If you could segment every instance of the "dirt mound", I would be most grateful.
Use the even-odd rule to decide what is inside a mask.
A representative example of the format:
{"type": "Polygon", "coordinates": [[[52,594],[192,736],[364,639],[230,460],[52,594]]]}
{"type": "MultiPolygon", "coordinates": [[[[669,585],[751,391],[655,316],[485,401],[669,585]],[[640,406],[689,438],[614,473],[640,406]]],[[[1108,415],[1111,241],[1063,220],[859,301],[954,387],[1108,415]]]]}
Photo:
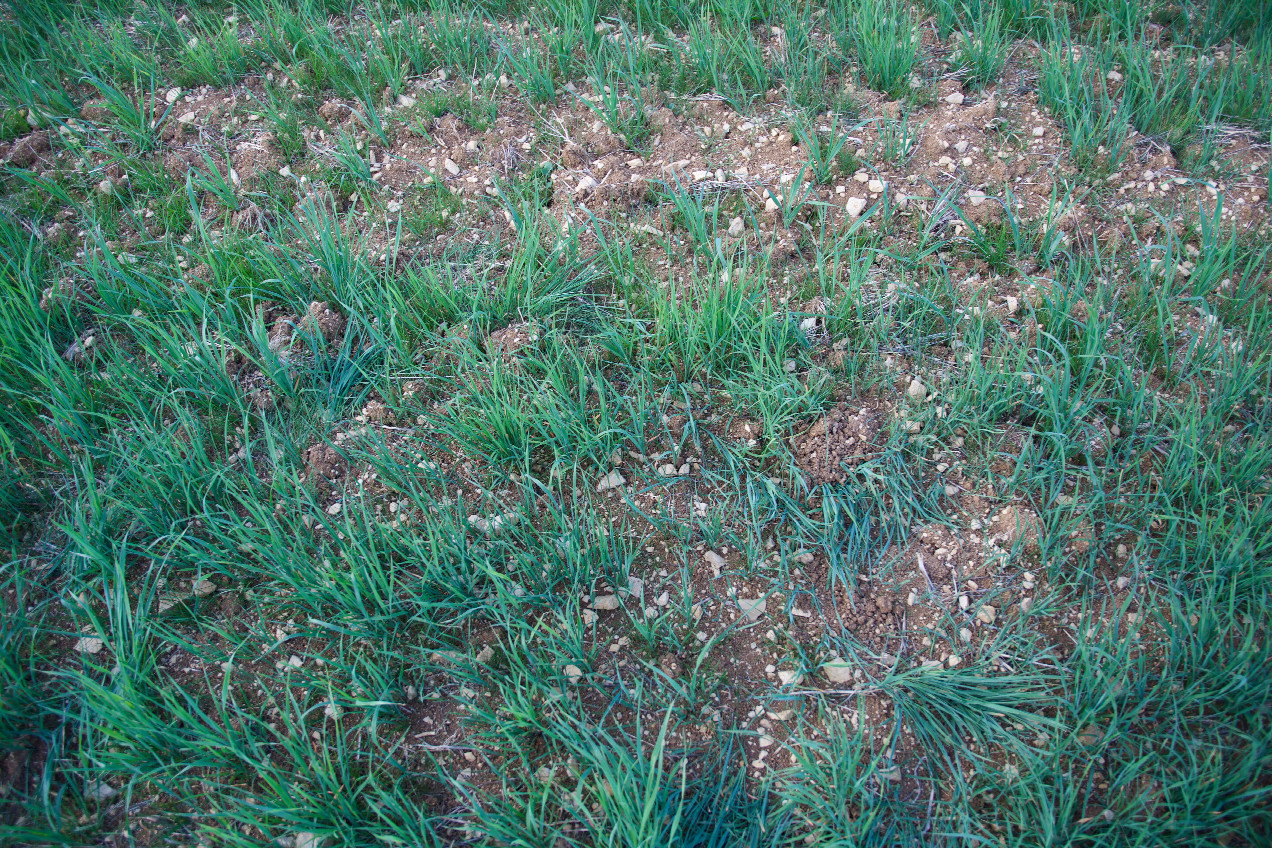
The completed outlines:
{"type": "Polygon", "coordinates": [[[332,493],[347,476],[349,469],[346,459],[330,445],[325,443],[317,443],[307,448],[304,454],[305,472],[305,479],[314,484],[319,492],[324,495],[332,493]]]}
{"type": "Polygon", "coordinates": [[[813,425],[807,432],[795,440],[796,463],[811,479],[814,484],[847,482],[848,474],[844,466],[851,468],[868,459],[879,451],[889,410],[877,401],[866,402],[857,401],[841,403],[813,425]]]}
{"type": "Polygon", "coordinates": [[[305,331],[317,331],[328,345],[339,342],[343,337],[347,322],[345,317],[331,308],[327,302],[315,302],[309,304],[306,316],[302,319],[301,329],[305,331]]]}

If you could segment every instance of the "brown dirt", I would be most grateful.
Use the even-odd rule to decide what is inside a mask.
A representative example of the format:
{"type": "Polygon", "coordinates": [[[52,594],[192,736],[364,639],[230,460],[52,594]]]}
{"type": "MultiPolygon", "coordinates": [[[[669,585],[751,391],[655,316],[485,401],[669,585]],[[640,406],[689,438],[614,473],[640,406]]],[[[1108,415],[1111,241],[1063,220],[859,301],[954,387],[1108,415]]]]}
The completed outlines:
{"type": "Polygon", "coordinates": [[[879,451],[890,409],[880,401],[869,399],[840,403],[794,441],[797,465],[808,475],[814,484],[847,482],[850,473],[842,466],[853,467],[868,459],[879,451]]]}

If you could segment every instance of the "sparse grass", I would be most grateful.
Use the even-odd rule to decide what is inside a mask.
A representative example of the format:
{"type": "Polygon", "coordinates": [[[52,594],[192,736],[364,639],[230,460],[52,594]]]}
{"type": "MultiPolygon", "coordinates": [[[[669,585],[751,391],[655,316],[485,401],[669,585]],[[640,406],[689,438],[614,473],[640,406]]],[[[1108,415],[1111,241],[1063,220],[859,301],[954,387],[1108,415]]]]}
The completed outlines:
{"type": "Polygon", "coordinates": [[[1258,3],[1147,4],[1125,0],[799,3],[554,0],[480,5],[249,0],[228,5],[9,3],[0,26],[0,144],[0,821],[0,844],[734,846],[1263,846],[1271,829],[1272,313],[1267,213],[1267,17],[1258,3]],[[953,74],[1002,104],[990,127],[935,97],[953,74]],[[847,87],[862,81],[898,103],[858,127],[847,87]],[[1031,134],[1034,74],[1039,104],[1064,130],[1031,134]]]}

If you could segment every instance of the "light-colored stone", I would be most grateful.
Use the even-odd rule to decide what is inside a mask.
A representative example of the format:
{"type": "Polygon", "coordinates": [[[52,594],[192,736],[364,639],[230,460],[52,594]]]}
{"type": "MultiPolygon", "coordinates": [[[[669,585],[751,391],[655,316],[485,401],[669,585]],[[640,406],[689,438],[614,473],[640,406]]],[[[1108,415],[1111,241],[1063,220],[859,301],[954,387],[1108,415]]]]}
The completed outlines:
{"type": "Polygon", "coordinates": [[[446,171],[453,176],[460,174],[460,167],[451,159],[448,157],[444,159],[443,166],[446,171]]]}
{"type": "Polygon", "coordinates": [[[567,664],[562,670],[569,683],[576,684],[580,681],[583,675],[582,669],[576,665],[572,664],[567,664]]]}
{"type": "Polygon", "coordinates": [[[752,599],[737,598],[736,600],[740,611],[747,620],[753,622],[757,621],[764,613],[766,609],[766,598],[752,599]]]}
{"type": "Polygon", "coordinates": [[[852,683],[853,677],[853,668],[849,663],[837,657],[835,657],[822,665],[821,669],[823,674],[831,683],[842,684],[852,683]]]}
{"type": "Polygon", "coordinates": [[[867,187],[870,192],[875,193],[881,193],[885,190],[886,186],[885,182],[875,179],[868,182],[867,187]]]}
{"type": "Polygon", "coordinates": [[[93,781],[86,786],[84,796],[86,800],[99,804],[107,802],[116,797],[119,793],[116,789],[103,781],[93,781]]]}
{"type": "Polygon", "coordinates": [[[704,554],[704,558],[708,564],[717,571],[722,570],[727,566],[727,562],[723,556],[713,550],[707,550],[704,554]]]}
{"type": "Polygon", "coordinates": [[[731,220],[727,232],[730,237],[740,237],[745,231],[745,225],[742,217],[738,216],[731,220]]]}
{"type": "Polygon", "coordinates": [[[582,193],[597,187],[599,184],[596,179],[589,175],[586,175],[580,180],[576,186],[575,191],[576,194],[582,193]]]}
{"type": "Polygon", "coordinates": [[[803,675],[797,671],[789,670],[783,670],[778,672],[778,678],[782,685],[787,686],[797,685],[803,681],[803,675]]]}
{"type": "Polygon", "coordinates": [[[597,596],[591,605],[592,609],[599,611],[609,611],[616,610],[622,605],[616,593],[597,596]]]}
{"type": "Polygon", "coordinates": [[[960,106],[964,104],[965,100],[965,96],[960,92],[953,92],[945,97],[944,101],[948,104],[956,106],[960,106]]]}
{"type": "Polygon", "coordinates": [[[928,392],[926,386],[917,378],[913,378],[910,382],[907,391],[907,396],[913,401],[920,404],[926,397],[928,392]]]}
{"type": "Polygon", "coordinates": [[[990,605],[983,605],[977,613],[976,619],[985,625],[992,625],[996,619],[996,609],[990,605]]]}
{"type": "Polygon", "coordinates": [[[99,653],[104,649],[105,645],[104,641],[100,638],[89,636],[83,636],[75,644],[74,649],[80,653],[93,654],[99,653]]]}
{"type": "Polygon", "coordinates": [[[612,470],[601,478],[597,486],[597,491],[602,492],[622,487],[626,484],[626,480],[620,472],[616,470],[612,470]]]}
{"type": "Polygon", "coordinates": [[[867,199],[858,197],[852,197],[847,200],[845,204],[845,211],[848,216],[855,219],[861,216],[865,210],[867,205],[867,199]]]}
{"type": "Polygon", "coordinates": [[[217,590],[217,585],[212,581],[208,579],[204,579],[196,582],[193,588],[193,594],[198,597],[208,597],[214,594],[217,590]]]}

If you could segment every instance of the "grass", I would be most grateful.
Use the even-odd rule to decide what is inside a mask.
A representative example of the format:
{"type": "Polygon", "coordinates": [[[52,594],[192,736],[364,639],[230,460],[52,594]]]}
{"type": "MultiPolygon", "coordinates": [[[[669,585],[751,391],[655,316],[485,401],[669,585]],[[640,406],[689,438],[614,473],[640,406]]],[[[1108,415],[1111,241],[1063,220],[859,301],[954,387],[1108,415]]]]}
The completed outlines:
{"type": "Polygon", "coordinates": [[[737,846],[850,845],[1263,845],[1270,830],[1268,580],[1272,564],[1272,306],[1269,302],[1266,15],[1259,4],[1091,2],[592,2],[449,4],[243,1],[224,5],[9,3],[0,26],[0,145],[0,844],[737,846]],[[966,107],[943,99],[953,84],[972,94],[966,107]],[[996,117],[962,120],[995,99],[996,117]]]}

